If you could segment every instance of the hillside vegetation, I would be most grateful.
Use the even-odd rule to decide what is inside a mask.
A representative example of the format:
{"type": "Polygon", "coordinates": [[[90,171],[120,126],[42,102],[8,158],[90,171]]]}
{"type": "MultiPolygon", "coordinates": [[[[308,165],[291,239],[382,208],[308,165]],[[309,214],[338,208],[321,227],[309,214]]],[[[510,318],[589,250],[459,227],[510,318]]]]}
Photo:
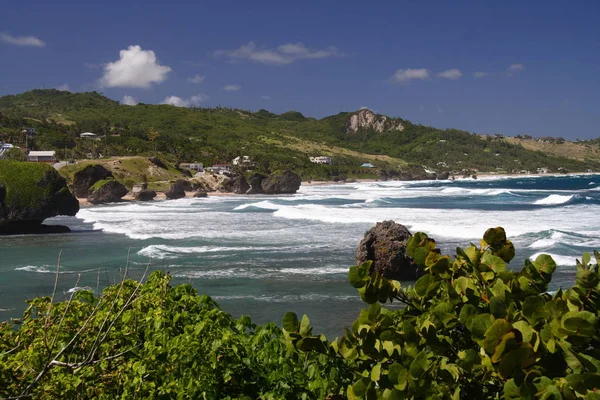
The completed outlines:
{"type": "Polygon", "coordinates": [[[341,113],[320,119],[306,117],[298,112],[292,111],[277,115],[265,110],[253,111],[225,108],[180,108],[168,105],[150,105],[124,106],[97,93],[72,93],[52,90],[35,90],[18,95],[0,97],[0,139],[23,146],[24,138],[20,131],[25,127],[34,127],[40,133],[28,143],[32,149],[56,149],[63,158],[84,158],[89,154],[96,156],[146,156],[156,154],[173,162],[228,163],[238,155],[249,155],[257,164],[257,169],[266,172],[279,169],[293,169],[306,179],[330,179],[337,176],[358,177],[373,177],[375,171],[359,167],[367,161],[382,169],[402,171],[427,168],[438,170],[504,172],[534,171],[538,168],[546,168],[555,172],[562,168],[569,171],[584,171],[590,168],[600,170],[600,159],[596,156],[572,157],[572,150],[561,153],[498,137],[485,137],[454,129],[442,130],[376,114],[368,110],[341,113]],[[319,166],[311,163],[308,156],[333,156],[333,166],[319,166]],[[87,131],[106,136],[101,140],[80,139],[79,134],[87,131]]]}

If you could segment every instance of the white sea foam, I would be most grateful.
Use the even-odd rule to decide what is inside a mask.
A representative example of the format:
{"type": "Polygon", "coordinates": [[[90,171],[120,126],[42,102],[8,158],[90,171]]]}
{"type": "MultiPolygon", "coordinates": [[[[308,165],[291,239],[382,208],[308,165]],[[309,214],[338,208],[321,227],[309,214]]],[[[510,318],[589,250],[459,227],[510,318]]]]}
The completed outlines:
{"type": "Polygon", "coordinates": [[[270,210],[276,210],[280,208],[281,206],[273,203],[269,201],[261,201],[259,202],[249,203],[243,204],[234,208],[233,210],[236,211],[243,210],[248,208],[251,207],[270,210]]]}
{"type": "Polygon", "coordinates": [[[568,202],[575,197],[573,196],[575,195],[561,195],[553,194],[551,195],[550,195],[545,198],[535,201],[534,204],[539,205],[556,205],[563,204],[568,202]]]}
{"type": "Polygon", "coordinates": [[[87,286],[82,287],[76,286],[72,288],[71,288],[66,292],[69,293],[73,293],[75,292],[85,290],[90,291],[94,290],[91,287],[87,286]]]}
{"type": "Polygon", "coordinates": [[[353,295],[328,295],[317,293],[306,293],[299,295],[288,295],[278,296],[274,295],[270,296],[266,295],[261,295],[257,296],[253,295],[243,295],[221,296],[213,296],[212,298],[217,301],[238,300],[245,300],[265,302],[284,303],[307,302],[341,301],[360,301],[360,297],[353,295]]]}

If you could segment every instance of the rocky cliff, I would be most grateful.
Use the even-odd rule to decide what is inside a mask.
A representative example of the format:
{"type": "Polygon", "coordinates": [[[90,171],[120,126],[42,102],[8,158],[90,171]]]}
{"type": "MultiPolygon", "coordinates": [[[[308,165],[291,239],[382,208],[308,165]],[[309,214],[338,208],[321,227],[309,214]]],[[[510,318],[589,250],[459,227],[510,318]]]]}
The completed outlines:
{"type": "Polygon", "coordinates": [[[79,210],[79,203],[69,190],[65,180],[50,165],[39,163],[31,163],[2,160],[0,164],[0,234],[48,233],[69,231],[67,227],[47,226],[41,224],[45,219],[60,215],[74,216],[79,210]]]}
{"type": "Polygon", "coordinates": [[[379,133],[386,131],[403,131],[404,127],[401,122],[394,120],[383,115],[373,113],[373,112],[367,109],[361,109],[348,118],[345,128],[347,133],[355,133],[364,130],[372,130],[379,133]]]}

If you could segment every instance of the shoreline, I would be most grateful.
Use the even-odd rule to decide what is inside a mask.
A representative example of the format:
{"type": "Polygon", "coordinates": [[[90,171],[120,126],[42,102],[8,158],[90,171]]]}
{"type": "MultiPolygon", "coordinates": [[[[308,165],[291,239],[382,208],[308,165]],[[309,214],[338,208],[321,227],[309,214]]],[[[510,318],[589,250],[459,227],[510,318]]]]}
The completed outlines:
{"type": "MultiPolygon", "coordinates": [[[[482,178],[482,179],[497,178],[501,179],[522,177],[523,178],[555,177],[566,176],[600,175],[600,172],[574,172],[572,173],[562,174],[558,173],[554,174],[501,174],[487,173],[477,174],[477,179],[469,177],[455,177],[454,181],[462,181],[469,180],[473,181],[482,178]]],[[[353,179],[349,181],[302,181],[300,185],[305,187],[332,185],[342,185],[352,183],[364,183],[387,182],[418,182],[416,181],[386,180],[376,179],[353,179]]],[[[219,197],[244,196],[246,195],[227,192],[208,192],[206,197],[219,197]]],[[[80,207],[91,207],[95,204],[88,203],[87,198],[77,198],[80,207]]],[[[147,203],[158,200],[166,200],[166,196],[164,192],[156,192],[157,196],[152,200],[147,203]]],[[[133,196],[128,194],[122,198],[121,202],[133,202],[137,201],[133,196]]],[[[186,191],[186,196],[183,198],[193,198],[193,191],[186,191]]],[[[453,181],[451,178],[442,181],[453,181]]]]}

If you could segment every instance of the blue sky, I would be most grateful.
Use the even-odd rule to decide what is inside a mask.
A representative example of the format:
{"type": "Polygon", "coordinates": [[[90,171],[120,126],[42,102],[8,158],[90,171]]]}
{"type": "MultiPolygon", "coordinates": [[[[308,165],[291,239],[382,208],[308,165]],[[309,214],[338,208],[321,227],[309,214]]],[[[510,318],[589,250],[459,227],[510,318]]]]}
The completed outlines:
{"type": "Polygon", "coordinates": [[[378,112],[441,128],[451,127],[482,133],[547,135],[582,139],[600,136],[600,2],[594,0],[566,1],[335,1],[141,1],[0,1],[0,95],[14,94],[35,88],[63,87],[73,91],[98,91],[113,99],[152,103],[168,102],[176,105],[227,106],[256,110],[265,108],[278,113],[293,109],[315,118],[365,107],[378,112]]]}

